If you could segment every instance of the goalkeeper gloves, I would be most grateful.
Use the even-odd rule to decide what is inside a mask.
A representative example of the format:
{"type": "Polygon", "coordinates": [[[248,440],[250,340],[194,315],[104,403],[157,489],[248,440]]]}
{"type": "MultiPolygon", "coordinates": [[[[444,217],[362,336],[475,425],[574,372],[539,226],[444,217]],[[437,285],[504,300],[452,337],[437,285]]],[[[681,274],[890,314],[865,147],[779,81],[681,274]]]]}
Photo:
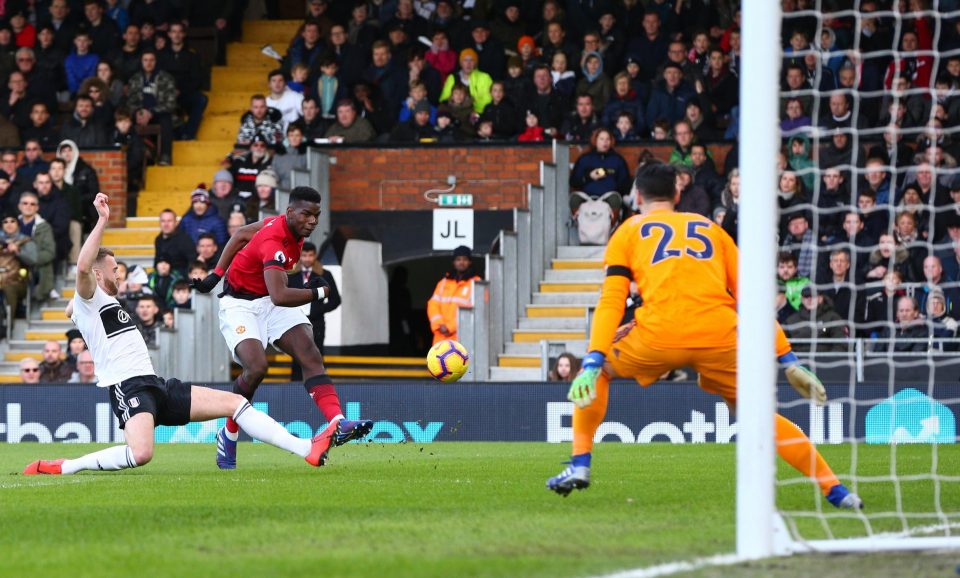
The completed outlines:
{"type": "Polygon", "coordinates": [[[190,287],[204,294],[211,292],[215,288],[222,278],[224,271],[218,267],[202,280],[196,279],[191,279],[190,287]]]}
{"type": "Polygon", "coordinates": [[[793,352],[789,352],[777,358],[779,362],[786,365],[785,374],[790,385],[804,398],[812,399],[816,404],[821,405],[827,401],[827,397],[825,389],[823,385],[817,376],[807,368],[800,364],[799,360],[793,352]]]}
{"type": "Polygon", "coordinates": [[[568,400],[572,402],[578,407],[582,409],[588,407],[596,397],[596,381],[603,367],[605,357],[603,353],[593,351],[584,356],[582,363],[582,369],[575,378],[568,392],[568,400]]]}
{"type": "Polygon", "coordinates": [[[329,295],[329,286],[325,279],[320,275],[313,275],[307,283],[307,288],[314,290],[314,300],[318,301],[322,301],[329,295]]]}

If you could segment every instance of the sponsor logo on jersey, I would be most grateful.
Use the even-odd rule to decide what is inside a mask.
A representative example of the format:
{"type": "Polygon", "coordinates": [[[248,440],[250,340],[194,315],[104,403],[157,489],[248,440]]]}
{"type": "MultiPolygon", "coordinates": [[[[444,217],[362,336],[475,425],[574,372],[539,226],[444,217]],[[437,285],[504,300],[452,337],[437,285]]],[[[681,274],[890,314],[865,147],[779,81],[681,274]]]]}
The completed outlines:
{"type": "Polygon", "coordinates": [[[130,322],[130,315],[123,309],[118,310],[118,322],[125,324],[130,322]]]}

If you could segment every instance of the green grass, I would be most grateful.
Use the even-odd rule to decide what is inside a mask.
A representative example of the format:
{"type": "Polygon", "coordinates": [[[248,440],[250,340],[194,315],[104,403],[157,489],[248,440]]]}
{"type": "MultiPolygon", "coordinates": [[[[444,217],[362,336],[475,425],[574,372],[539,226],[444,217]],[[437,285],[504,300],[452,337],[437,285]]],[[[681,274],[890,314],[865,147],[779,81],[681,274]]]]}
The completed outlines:
{"type": "MultiPolygon", "coordinates": [[[[592,488],[563,500],[544,489],[544,479],[558,471],[568,446],[525,443],[439,443],[423,445],[357,444],[335,450],[329,466],[316,470],[284,453],[264,445],[241,444],[239,471],[219,472],[213,462],[214,446],[160,445],[148,467],[117,473],[89,472],[67,477],[25,477],[16,473],[36,457],[74,457],[101,445],[4,445],[0,461],[0,493],[0,576],[325,576],[582,576],[731,552],[734,548],[734,445],[602,445],[595,454],[592,488]]],[[[930,446],[906,446],[898,449],[898,472],[929,472],[930,446]]],[[[780,488],[779,501],[784,509],[811,510],[818,501],[808,484],[780,488]]],[[[889,447],[862,447],[858,457],[859,472],[889,472],[889,447]]],[[[903,485],[908,510],[929,511],[932,486],[918,482],[903,485]]],[[[893,508],[892,483],[862,485],[861,493],[876,510],[893,508]]],[[[786,576],[759,564],[702,571],[696,576],[786,576]]],[[[850,449],[846,446],[823,448],[838,472],[847,472],[850,449]]],[[[960,512],[960,493],[955,484],[942,492],[946,511],[960,512]]],[[[959,463],[956,446],[939,449],[940,467],[959,463]]],[[[862,522],[837,526],[840,533],[862,532],[862,522]]],[[[878,575],[857,571],[858,565],[845,563],[850,576],[878,575]]],[[[774,568],[789,568],[807,558],[795,557],[774,568]]],[[[908,557],[914,566],[923,557],[908,557]]],[[[826,567],[817,576],[832,576],[826,567]]]]}

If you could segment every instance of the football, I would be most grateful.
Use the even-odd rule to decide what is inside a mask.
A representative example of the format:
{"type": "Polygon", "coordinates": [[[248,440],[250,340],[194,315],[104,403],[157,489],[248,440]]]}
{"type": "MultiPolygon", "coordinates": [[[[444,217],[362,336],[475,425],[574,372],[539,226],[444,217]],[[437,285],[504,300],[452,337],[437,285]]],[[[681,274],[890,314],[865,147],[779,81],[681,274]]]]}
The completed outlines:
{"type": "Polygon", "coordinates": [[[427,368],[432,376],[439,381],[447,383],[458,381],[469,369],[469,355],[465,347],[457,341],[451,340],[443,340],[433,345],[426,357],[427,368]]]}

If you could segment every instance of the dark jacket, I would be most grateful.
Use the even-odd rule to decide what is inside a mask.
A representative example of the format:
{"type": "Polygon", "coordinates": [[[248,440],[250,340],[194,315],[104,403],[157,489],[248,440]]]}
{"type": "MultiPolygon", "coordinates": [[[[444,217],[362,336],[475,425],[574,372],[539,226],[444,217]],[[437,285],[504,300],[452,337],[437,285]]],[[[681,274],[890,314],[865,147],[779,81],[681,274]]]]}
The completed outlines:
{"type": "Polygon", "coordinates": [[[109,136],[103,126],[93,122],[92,118],[86,122],[82,121],[74,115],[61,126],[60,135],[61,140],[73,140],[81,149],[94,148],[100,148],[109,146],[109,136]]]}
{"type": "MultiPolygon", "coordinates": [[[[788,318],[787,324],[784,328],[791,339],[843,339],[847,337],[844,325],[845,321],[835,310],[829,297],[824,297],[823,302],[814,312],[801,305],[800,309],[788,318]]],[[[816,343],[816,352],[842,352],[848,349],[847,345],[843,343],[816,343]]],[[[793,350],[800,352],[810,352],[815,344],[802,343],[793,343],[793,350]]]]}
{"type": "Polygon", "coordinates": [[[647,124],[651,125],[660,119],[666,119],[671,125],[685,117],[687,102],[696,95],[694,89],[683,80],[671,93],[667,89],[665,81],[660,81],[652,93],[647,109],[646,120],[647,124]]]}
{"type": "Polygon", "coordinates": [[[69,226],[71,218],[71,209],[65,198],[53,187],[50,193],[39,198],[39,213],[51,226],[56,242],[56,254],[58,260],[66,257],[71,247],[69,235],[69,226]]]}
{"type": "MultiPolygon", "coordinates": [[[[341,297],[332,273],[324,269],[321,275],[330,289],[329,296],[322,302],[316,301],[312,302],[308,317],[313,327],[314,336],[322,338],[317,343],[321,346],[325,328],[324,315],[337,309],[341,304],[341,297]]],[[[304,275],[298,266],[289,273],[288,286],[292,288],[305,288],[304,275]]],[[[317,274],[314,269],[307,277],[311,277],[317,274]]]]}
{"type": "Polygon", "coordinates": [[[197,255],[195,245],[189,234],[182,229],[177,227],[170,236],[166,237],[162,234],[158,234],[155,240],[155,259],[161,255],[167,257],[170,261],[172,271],[176,271],[185,276],[190,263],[195,260],[197,255]]]}
{"type": "Polygon", "coordinates": [[[580,190],[593,197],[597,197],[609,191],[616,191],[625,196],[629,192],[631,181],[629,168],[624,158],[615,151],[600,153],[596,151],[591,151],[578,158],[571,172],[570,185],[572,190],[580,190]],[[603,168],[606,173],[603,178],[595,180],[590,177],[590,173],[596,168],[603,168]]]}
{"type": "Polygon", "coordinates": [[[496,138],[511,138],[517,135],[521,129],[521,119],[518,111],[515,105],[505,97],[498,105],[492,102],[486,106],[480,118],[483,121],[490,120],[493,124],[493,133],[496,138]]]}
{"type": "Polygon", "coordinates": [[[196,244],[201,234],[205,233],[209,233],[213,234],[219,247],[223,247],[228,239],[228,235],[225,222],[221,219],[215,206],[209,203],[205,212],[203,215],[198,215],[191,209],[182,217],[178,227],[184,230],[196,244]]]}
{"type": "Polygon", "coordinates": [[[646,124],[642,102],[638,94],[634,90],[630,90],[625,96],[621,97],[614,91],[603,110],[602,117],[602,121],[604,125],[611,129],[615,127],[618,116],[623,112],[629,112],[634,118],[634,130],[639,134],[646,134],[646,124]]]}

